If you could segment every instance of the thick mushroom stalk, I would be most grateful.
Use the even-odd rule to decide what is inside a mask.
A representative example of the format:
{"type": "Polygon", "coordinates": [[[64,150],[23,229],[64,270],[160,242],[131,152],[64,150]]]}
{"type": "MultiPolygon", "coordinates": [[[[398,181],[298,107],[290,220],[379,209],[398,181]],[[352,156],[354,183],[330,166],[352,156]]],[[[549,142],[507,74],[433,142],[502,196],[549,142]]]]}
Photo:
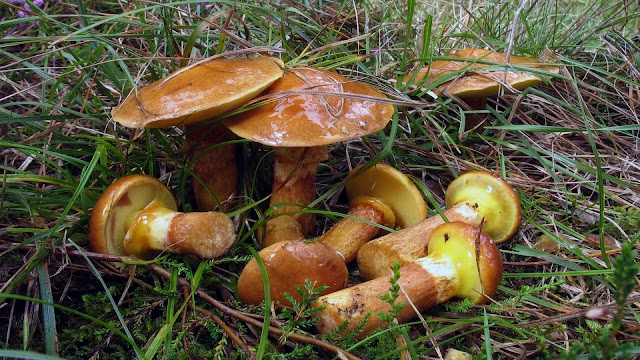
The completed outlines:
{"type": "MultiPolygon", "coordinates": [[[[521,207],[518,195],[506,182],[486,171],[470,171],[460,176],[452,182],[447,189],[445,196],[445,204],[448,209],[443,212],[449,222],[459,221],[477,225],[484,221],[483,231],[497,243],[503,242],[511,238],[519,228],[521,216],[521,207]]],[[[425,256],[430,234],[436,227],[446,222],[441,216],[437,215],[428,218],[402,231],[385,235],[363,245],[357,256],[360,273],[364,279],[373,279],[387,274],[395,262],[404,264],[425,256]]]]}
{"type": "MultiPolygon", "coordinates": [[[[326,145],[307,147],[287,147],[275,148],[274,176],[270,201],[271,206],[285,203],[298,204],[305,206],[313,202],[316,198],[315,179],[319,163],[328,159],[328,150],[326,145]]],[[[298,213],[290,216],[283,215],[268,222],[266,233],[261,244],[266,247],[283,240],[302,239],[313,230],[315,223],[315,213],[298,213]],[[300,231],[300,238],[297,234],[284,236],[283,232],[287,231],[293,227],[297,227],[300,231]]],[[[302,206],[290,205],[278,206],[273,215],[300,210],[302,206]]]]}
{"type": "Polygon", "coordinates": [[[164,251],[175,253],[192,254],[205,258],[213,258],[224,254],[232,245],[235,240],[235,231],[232,221],[225,214],[216,212],[183,213],[177,212],[177,206],[170,191],[157,179],[146,175],[131,175],[122,178],[110,185],[101,196],[92,211],[89,233],[89,239],[95,251],[108,254],[131,255],[145,259],[151,258],[164,251]]]}
{"type": "MultiPolygon", "coordinates": [[[[226,126],[238,136],[277,148],[275,156],[275,176],[270,206],[274,206],[282,202],[307,206],[316,199],[315,178],[318,163],[328,158],[327,145],[343,141],[351,140],[383,129],[390,120],[394,110],[392,105],[383,103],[385,95],[365,84],[349,80],[333,72],[320,69],[304,68],[288,69],[282,78],[275,82],[265,93],[265,97],[271,97],[272,101],[249,111],[236,115],[225,120],[226,126]]],[[[297,240],[299,233],[282,231],[279,226],[287,226],[290,230],[293,220],[299,221],[302,237],[307,236],[314,227],[314,214],[299,214],[292,217],[277,216],[278,221],[267,226],[266,233],[263,245],[268,246],[278,241],[290,240],[281,236],[290,233],[297,240]],[[275,231],[279,236],[268,235],[275,231]]],[[[283,206],[276,214],[300,208],[283,206]]]]}
{"type": "MultiPolygon", "coordinates": [[[[338,272],[338,280],[344,274],[341,269],[346,269],[346,263],[354,260],[361,246],[379,233],[380,227],[375,225],[396,226],[410,226],[424,219],[427,213],[426,204],[420,192],[407,176],[386,164],[379,164],[361,173],[361,166],[351,171],[350,176],[358,175],[347,184],[346,189],[350,202],[348,217],[344,217],[327,232],[311,243],[302,241],[288,241],[283,244],[276,243],[260,251],[260,256],[264,262],[271,282],[276,284],[271,292],[272,300],[288,306],[284,293],[295,294],[297,286],[304,286],[304,279],[307,278],[318,286],[326,284],[331,286],[332,291],[340,290],[332,284],[341,282],[336,280],[331,284],[325,282],[327,274],[338,272]],[[334,252],[341,261],[341,265],[333,265],[331,269],[326,269],[318,274],[318,259],[326,257],[326,251],[334,252]],[[286,262],[276,261],[273,253],[300,251],[296,255],[285,255],[293,260],[286,262]]],[[[239,293],[256,293],[253,287],[262,282],[256,262],[250,261],[242,272],[238,285],[239,293]]],[[[256,304],[263,300],[264,294],[259,296],[247,297],[240,296],[243,301],[256,304]]]]}
{"type": "MultiPolygon", "coordinates": [[[[490,296],[494,295],[500,282],[502,274],[502,261],[499,251],[493,241],[476,226],[459,222],[451,222],[436,227],[430,236],[428,249],[429,255],[415,260],[401,267],[398,283],[402,289],[396,302],[406,304],[396,317],[399,322],[405,322],[417,315],[410,303],[420,312],[449,300],[454,297],[467,298],[477,304],[484,302],[490,296]]],[[[393,273],[389,272],[383,276],[321,297],[311,306],[316,307],[324,306],[324,310],[318,313],[316,327],[322,333],[329,333],[339,328],[347,320],[346,332],[356,329],[365,318],[368,312],[372,313],[359,336],[363,337],[375,329],[389,325],[378,318],[378,312],[389,313],[390,305],[379,297],[390,291],[389,277],[393,273]]]]}
{"type": "Polygon", "coordinates": [[[216,144],[232,139],[225,127],[216,123],[201,124],[242,106],[260,94],[275,81],[283,76],[283,63],[278,59],[266,56],[259,57],[204,60],[179,70],[159,80],[131,92],[128,97],[110,112],[115,122],[130,128],[158,128],[181,125],[185,125],[187,129],[185,148],[192,162],[192,171],[203,183],[196,181],[193,186],[199,209],[207,211],[219,209],[218,204],[226,200],[234,191],[237,184],[237,166],[235,162],[235,145],[229,145],[213,148],[216,144]]]}
{"type": "Polygon", "coordinates": [[[185,126],[186,134],[184,147],[189,156],[192,172],[199,178],[193,180],[193,189],[198,209],[202,211],[225,210],[225,201],[232,197],[238,184],[238,167],[236,161],[236,155],[237,144],[233,143],[229,144],[225,143],[236,138],[225,126],[219,123],[211,124],[197,124],[185,126]]]}

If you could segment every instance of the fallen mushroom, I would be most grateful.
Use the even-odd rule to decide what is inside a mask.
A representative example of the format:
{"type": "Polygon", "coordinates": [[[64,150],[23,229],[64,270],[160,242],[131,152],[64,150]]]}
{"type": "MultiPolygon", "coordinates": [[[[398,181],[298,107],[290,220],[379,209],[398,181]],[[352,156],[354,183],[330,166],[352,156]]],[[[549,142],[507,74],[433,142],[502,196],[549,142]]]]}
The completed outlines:
{"type": "Polygon", "coordinates": [[[292,234],[293,238],[303,238],[311,232],[315,224],[315,215],[311,213],[299,213],[290,217],[278,214],[296,211],[316,200],[315,179],[318,164],[328,158],[328,144],[354,139],[383,129],[389,121],[394,111],[392,106],[381,101],[386,98],[382,93],[362,83],[351,81],[333,72],[321,69],[297,68],[286,71],[283,77],[270,86],[265,95],[274,98],[269,103],[225,120],[225,125],[237,135],[275,148],[274,177],[270,205],[275,208],[272,214],[280,219],[268,226],[263,239],[263,246],[268,246],[278,241],[289,240],[281,237],[282,232],[277,230],[280,226],[297,227],[293,220],[298,222],[300,231],[292,234]],[[297,205],[277,206],[284,203],[297,205]],[[273,237],[274,232],[280,236],[273,237]]]}
{"type": "MultiPolygon", "coordinates": [[[[400,323],[405,322],[416,316],[416,311],[422,312],[431,307],[445,302],[454,297],[467,298],[477,304],[483,303],[496,292],[502,276],[502,262],[500,253],[493,241],[476,226],[460,222],[449,222],[436,227],[429,237],[428,256],[417,259],[401,267],[398,282],[401,289],[396,303],[407,304],[399,312],[396,318],[400,323]]],[[[314,316],[318,319],[315,325],[319,332],[326,334],[335,331],[348,321],[343,330],[347,333],[359,327],[370,311],[371,315],[358,336],[362,338],[377,328],[383,328],[389,325],[378,317],[379,312],[388,313],[391,307],[389,303],[379,298],[390,290],[389,276],[393,273],[389,272],[385,275],[321,297],[311,305],[316,308],[325,308],[314,316]]]]}
{"type": "Polygon", "coordinates": [[[205,258],[214,258],[226,253],[235,241],[235,230],[231,219],[223,213],[215,212],[205,212],[183,213],[177,212],[177,205],[170,191],[156,178],[146,175],[130,175],[113,182],[101,195],[92,211],[89,228],[89,241],[96,252],[119,255],[132,255],[144,259],[149,259],[164,251],[185,254],[192,254],[205,258]]]}
{"type": "Polygon", "coordinates": [[[346,192],[350,202],[348,217],[343,218],[324,234],[319,237],[318,241],[325,243],[344,256],[347,263],[355,259],[360,248],[368,241],[372,239],[380,232],[380,228],[370,223],[384,225],[392,228],[396,226],[403,228],[412,226],[427,218],[427,207],[421,193],[408,177],[396,169],[388,165],[381,163],[359,174],[363,166],[359,166],[350,171],[350,176],[358,175],[346,184],[346,192]]]}
{"type": "MultiPolygon", "coordinates": [[[[410,226],[424,219],[427,213],[426,204],[420,192],[408,177],[393,167],[383,164],[379,164],[361,173],[361,167],[357,167],[349,173],[357,176],[347,184],[346,191],[350,201],[348,217],[343,218],[326,233],[312,242],[292,241],[278,242],[261,250],[259,254],[263,261],[272,286],[270,295],[272,300],[288,307],[288,301],[283,293],[296,294],[296,286],[304,286],[304,280],[308,279],[317,286],[330,285],[331,292],[345,287],[347,277],[346,264],[355,258],[360,247],[379,233],[380,228],[374,224],[390,226],[410,226]],[[327,257],[327,251],[335,253],[340,260],[340,265],[333,261],[329,265],[323,259],[327,257]],[[290,260],[285,262],[273,253],[297,252],[290,255],[281,255],[290,260]],[[328,282],[327,276],[333,281],[328,282]],[[319,262],[323,267],[321,272],[319,262]]],[[[264,298],[263,288],[257,289],[257,284],[262,284],[262,277],[256,261],[251,260],[241,274],[238,283],[239,294],[244,303],[259,304],[264,298]]]]}
{"type": "Polygon", "coordinates": [[[258,57],[202,61],[181,69],[164,78],[131,92],[127,98],[111,112],[114,121],[131,128],[156,128],[183,125],[187,125],[187,133],[184,147],[189,154],[192,164],[192,172],[203,182],[194,181],[194,190],[198,207],[202,210],[216,210],[218,204],[231,196],[237,184],[237,166],[235,162],[235,144],[216,145],[231,140],[233,135],[219,122],[204,123],[239,107],[256,97],[275,81],[283,75],[283,63],[278,59],[266,56],[258,57]],[[214,200],[207,189],[215,196],[214,200]]]}
{"type": "MultiPolygon", "coordinates": [[[[483,231],[492,238],[494,242],[501,243],[511,238],[520,226],[521,214],[521,207],[519,198],[517,194],[508,183],[486,171],[471,171],[461,175],[449,184],[445,194],[445,205],[447,209],[443,212],[448,221],[460,221],[477,225],[484,221],[483,226],[483,231]]],[[[426,255],[429,235],[435,228],[446,221],[441,216],[437,215],[428,218],[415,225],[401,231],[382,236],[363,245],[357,256],[358,264],[361,276],[365,279],[373,279],[387,274],[395,262],[404,264],[426,255]]]]}
{"type": "MultiPolygon", "coordinates": [[[[433,82],[437,82],[444,76],[450,76],[456,73],[466,72],[452,80],[436,86],[433,91],[440,96],[454,96],[462,100],[473,110],[485,110],[488,97],[499,95],[503,92],[511,93],[515,90],[523,90],[528,87],[537,86],[542,80],[538,75],[519,69],[513,69],[512,65],[530,68],[540,72],[558,73],[560,68],[553,66],[540,64],[536,59],[500,53],[480,48],[470,48],[452,53],[446,56],[460,59],[444,60],[438,60],[426,66],[415,73],[409,73],[404,80],[406,84],[413,79],[413,83],[427,86],[433,82]],[[504,68],[494,69],[489,68],[496,65],[504,65],[504,68]]],[[[483,120],[477,116],[470,116],[471,123],[468,129],[477,125],[483,120]]]]}
{"type": "MultiPolygon", "coordinates": [[[[316,288],[325,285],[329,287],[320,294],[325,294],[342,289],[346,286],[349,273],[342,256],[331,248],[317,241],[287,240],[272,245],[261,250],[259,254],[269,278],[271,300],[281,305],[290,306],[284,294],[286,292],[299,302],[303,299],[296,289],[296,284],[304,288],[305,280],[309,279],[316,288]]],[[[265,298],[262,274],[255,258],[247,263],[238,280],[238,295],[245,304],[260,304],[265,298]]]]}

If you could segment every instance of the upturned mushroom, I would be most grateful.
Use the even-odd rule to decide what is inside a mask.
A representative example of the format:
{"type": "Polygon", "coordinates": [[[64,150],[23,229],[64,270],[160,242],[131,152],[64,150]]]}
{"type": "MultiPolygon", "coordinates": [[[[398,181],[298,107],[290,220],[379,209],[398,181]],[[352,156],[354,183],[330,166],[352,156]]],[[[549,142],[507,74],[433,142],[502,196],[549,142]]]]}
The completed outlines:
{"type": "MultiPolygon", "coordinates": [[[[350,201],[348,216],[341,219],[328,232],[311,242],[301,240],[278,242],[260,251],[260,256],[263,261],[272,286],[270,299],[288,307],[288,302],[283,293],[296,294],[296,286],[304,286],[304,280],[308,279],[317,286],[329,285],[332,292],[345,287],[347,277],[346,264],[355,258],[360,247],[379,233],[380,227],[375,224],[391,227],[398,226],[410,226],[424,219],[427,213],[426,204],[420,192],[408,177],[393,167],[383,164],[378,164],[373,167],[361,172],[362,167],[357,167],[349,173],[357,176],[347,183],[346,191],[350,201]],[[340,263],[325,261],[327,251],[334,253],[340,259],[340,263]],[[291,259],[285,262],[281,258],[291,259]],[[289,252],[297,252],[294,254],[285,254],[289,252]],[[332,280],[329,284],[327,277],[332,280]]],[[[245,303],[256,304],[264,299],[261,274],[256,261],[251,260],[241,274],[238,283],[238,290],[241,298],[245,303]]]]}
{"type": "MultiPolygon", "coordinates": [[[[422,312],[431,307],[445,302],[453,298],[467,298],[477,304],[483,303],[496,292],[502,276],[502,260],[499,250],[490,238],[480,231],[479,227],[461,222],[449,222],[436,227],[429,237],[428,251],[429,255],[415,260],[401,267],[398,283],[402,289],[396,302],[405,304],[396,317],[399,323],[405,322],[416,316],[416,311],[422,312]]],[[[311,306],[325,308],[315,315],[318,319],[315,326],[322,333],[331,333],[348,321],[344,331],[348,332],[359,327],[369,311],[371,315],[358,336],[363,337],[378,328],[383,328],[389,325],[377,316],[378,312],[388,313],[391,305],[379,297],[389,292],[391,271],[385,275],[321,297],[311,306]]]]}
{"type": "Polygon", "coordinates": [[[379,163],[361,173],[363,165],[354,168],[349,175],[354,178],[348,181],[345,187],[347,195],[350,200],[348,214],[350,216],[341,219],[329,230],[318,238],[318,241],[330,246],[344,256],[347,263],[355,259],[359,250],[365,243],[374,238],[380,233],[381,228],[372,224],[383,225],[392,228],[396,227],[405,228],[415,225],[427,217],[427,206],[420,191],[406,175],[387,164],[379,163]]]}
{"type": "Polygon", "coordinates": [[[223,143],[236,138],[219,122],[210,121],[219,116],[242,106],[257,96],[283,75],[283,63],[278,59],[266,56],[229,59],[218,59],[201,61],[181,69],[164,78],[131,92],[127,98],[111,112],[113,120],[124,126],[132,128],[157,128],[181,125],[186,125],[186,140],[184,146],[189,155],[192,169],[198,180],[194,181],[194,193],[200,210],[214,210],[219,208],[218,204],[230,197],[235,190],[238,178],[235,157],[235,145],[223,143]]]}
{"type": "Polygon", "coordinates": [[[303,239],[311,232],[315,224],[315,215],[311,213],[299,213],[292,216],[279,214],[296,211],[316,200],[315,177],[319,163],[328,158],[328,144],[354,139],[383,129],[390,120],[394,110],[392,105],[384,103],[385,95],[365,84],[347,79],[333,72],[321,69],[305,68],[297,68],[286,71],[283,77],[270,86],[265,95],[274,99],[264,105],[225,120],[225,125],[237,135],[275,148],[274,178],[270,204],[274,208],[274,219],[269,221],[262,242],[265,247],[276,242],[291,239],[303,239]],[[277,204],[297,204],[283,206],[277,204]]]}
{"type": "MultiPolygon", "coordinates": [[[[463,101],[473,110],[485,110],[488,97],[508,93],[535,86],[542,81],[541,77],[531,71],[525,71],[522,66],[538,72],[559,73],[559,67],[541,64],[535,59],[526,57],[504,54],[481,48],[469,48],[446,55],[457,59],[435,61],[419,70],[409,74],[405,78],[403,82],[407,83],[413,79],[413,83],[428,87],[432,82],[435,86],[434,92],[440,96],[456,97],[463,101]],[[443,78],[449,77],[459,74],[452,80],[439,84],[443,78]],[[500,68],[495,67],[500,64],[500,68]]],[[[471,127],[478,125],[482,119],[477,116],[470,116],[471,127]]]]}
{"type": "Polygon", "coordinates": [[[183,254],[191,254],[206,258],[216,258],[228,251],[235,241],[235,230],[231,219],[223,213],[215,212],[205,212],[183,213],[177,212],[177,205],[170,191],[156,178],[146,175],[130,175],[113,182],[99,198],[91,214],[89,229],[89,240],[94,250],[106,254],[131,255],[144,259],[149,259],[164,251],[183,254]]]}
{"type": "Polygon", "coordinates": [[[430,234],[434,228],[447,221],[460,221],[476,225],[483,223],[483,231],[497,243],[501,243],[511,238],[520,226],[521,214],[521,208],[519,196],[508,183],[486,171],[471,171],[461,175],[449,184],[445,194],[445,205],[447,209],[444,213],[446,220],[438,215],[427,218],[415,225],[398,232],[385,235],[364,244],[357,255],[358,265],[361,276],[365,279],[373,279],[387,274],[396,262],[403,264],[410,262],[426,255],[430,234]]]}

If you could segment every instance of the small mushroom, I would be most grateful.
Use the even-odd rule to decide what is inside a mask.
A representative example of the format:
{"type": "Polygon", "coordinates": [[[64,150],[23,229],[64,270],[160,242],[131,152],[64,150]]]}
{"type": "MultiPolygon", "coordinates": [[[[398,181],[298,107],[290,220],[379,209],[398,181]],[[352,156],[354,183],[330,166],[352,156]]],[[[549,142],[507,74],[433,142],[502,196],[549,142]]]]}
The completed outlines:
{"type": "Polygon", "coordinates": [[[221,212],[177,213],[177,205],[170,191],[156,178],[146,175],[129,175],[118,180],[111,184],[100,197],[92,211],[89,229],[89,240],[94,250],[105,254],[132,255],[144,259],[149,259],[164,251],[175,253],[192,254],[205,258],[214,258],[226,253],[235,241],[235,230],[231,219],[221,212]]]}
{"type": "Polygon", "coordinates": [[[177,71],[164,78],[131,92],[128,97],[111,112],[113,120],[124,126],[132,128],[157,128],[181,125],[185,125],[187,129],[185,147],[192,162],[192,171],[203,183],[194,180],[194,189],[196,200],[201,210],[216,210],[218,204],[232,195],[237,184],[237,166],[235,162],[235,144],[216,145],[235,138],[220,122],[206,122],[245,104],[257,96],[275,81],[283,75],[283,63],[278,59],[266,56],[257,57],[201,61],[177,71]],[[208,188],[216,199],[211,198],[208,188]]]}
{"type": "MultiPolygon", "coordinates": [[[[379,233],[380,229],[376,224],[392,227],[396,225],[410,226],[424,219],[427,212],[426,205],[420,192],[409,178],[393,167],[383,164],[378,164],[360,174],[361,167],[357,167],[350,172],[350,176],[358,175],[347,183],[346,190],[350,199],[349,216],[341,219],[329,231],[312,242],[294,241],[277,242],[261,250],[259,254],[264,263],[272,286],[271,299],[285,306],[289,304],[283,293],[295,294],[297,286],[304,286],[304,280],[308,279],[317,286],[328,284],[332,292],[344,287],[347,283],[339,281],[343,275],[346,282],[346,264],[355,258],[361,246],[379,233]],[[326,261],[321,260],[327,257],[327,251],[335,253],[341,264],[331,262],[329,269],[326,261]],[[272,255],[273,253],[298,252],[287,256],[288,261],[282,261],[272,255]],[[339,288],[336,284],[343,284],[339,288]]],[[[260,303],[264,298],[264,294],[254,289],[256,283],[263,283],[256,261],[251,260],[241,274],[238,284],[238,290],[243,301],[252,304],[260,303]],[[241,294],[252,293],[251,297],[241,294]]]]}
{"type": "MultiPolygon", "coordinates": [[[[316,199],[315,178],[318,164],[328,158],[328,144],[354,139],[384,129],[394,112],[393,106],[382,102],[386,97],[380,92],[365,84],[347,79],[335,73],[326,70],[309,68],[290,69],[266,91],[265,96],[274,98],[269,103],[225,120],[225,125],[237,135],[275,148],[275,155],[273,189],[270,201],[271,206],[286,203],[300,205],[278,206],[273,215],[294,211],[310,204],[316,199]]],[[[315,215],[311,213],[299,213],[293,216],[278,216],[277,224],[268,225],[263,241],[263,247],[287,239],[270,235],[281,232],[276,229],[280,226],[292,227],[291,222],[298,221],[301,233],[293,232],[294,238],[304,237],[311,232],[315,224],[315,215]]]]}
{"type": "MultiPolygon", "coordinates": [[[[551,73],[558,73],[560,68],[553,66],[540,64],[536,59],[526,57],[504,54],[481,48],[470,48],[446,55],[457,59],[436,61],[419,70],[417,74],[413,73],[408,74],[404,80],[406,84],[413,78],[415,83],[424,86],[432,82],[437,82],[444,76],[450,76],[459,72],[459,77],[434,87],[434,92],[441,96],[454,96],[462,100],[473,110],[485,110],[488,97],[500,95],[502,92],[511,93],[515,90],[523,90],[528,87],[537,86],[542,80],[538,75],[519,69],[515,70],[508,65],[515,65],[551,73]],[[500,69],[490,68],[496,66],[489,63],[506,66],[500,69]]],[[[482,119],[478,117],[471,116],[471,127],[478,125],[482,119]]]]}
{"type": "MultiPolygon", "coordinates": [[[[461,175],[450,183],[445,194],[445,205],[448,209],[443,212],[448,221],[460,221],[477,225],[484,221],[482,230],[497,243],[501,243],[511,238],[520,226],[521,214],[521,207],[518,195],[508,183],[486,171],[471,171],[461,175]]],[[[445,222],[441,216],[437,215],[428,218],[415,225],[401,231],[383,236],[364,244],[357,255],[359,271],[362,277],[366,279],[372,279],[387,274],[395,262],[404,264],[426,255],[429,235],[434,228],[445,222]]]]}
{"type": "MultiPolygon", "coordinates": [[[[414,317],[417,311],[422,312],[431,307],[445,302],[454,297],[467,298],[477,304],[483,303],[496,292],[502,276],[502,261],[500,253],[493,241],[476,226],[460,222],[452,222],[437,226],[429,236],[428,256],[417,259],[401,267],[398,283],[402,289],[396,302],[407,304],[397,315],[398,322],[405,322],[414,317]]],[[[372,313],[358,337],[363,337],[378,328],[386,327],[387,323],[379,319],[378,312],[389,313],[390,305],[379,297],[390,290],[389,278],[391,271],[382,276],[333,293],[321,296],[312,306],[325,308],[315,315],[318,319],[316,327],[322,334],[331,333],[348,321],[345,332],[358,328],[368,312],[372,313]]]]}

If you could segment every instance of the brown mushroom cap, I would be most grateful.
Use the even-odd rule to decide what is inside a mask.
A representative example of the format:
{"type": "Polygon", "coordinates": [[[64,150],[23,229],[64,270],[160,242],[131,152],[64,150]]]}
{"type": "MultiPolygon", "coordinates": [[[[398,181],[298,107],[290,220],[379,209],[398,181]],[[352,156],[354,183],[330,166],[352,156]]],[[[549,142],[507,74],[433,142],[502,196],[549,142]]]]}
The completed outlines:
{"type": "Polygon", "coordinates": [[[451,294],[461,298],[468,298],[475,303],[481,303],[487,300],[486,296],[494,296],[502,277],[503,267],[501,255],[493,241],[476,226],[460,222],[449,222],[436,227],[429,237],[428,252],[430,258],[440,258],[447,257],[456,268],[457,274],[456,278],[460,285],[456,294],[451,294]]]}
{"type": "Polygon", "coordinates": [[[161,79],[130,93],[123,103],[113,109],[111,113],[114,120],[124,126],[132,128],[163,127],[201,122],[210,119],[239,107],[255,97],[283,75],[283,63],[278,59],[266,56],[252,58],[218,59],[206,62],[200,62],[177,71],[165,78],[161,79]]]}
{"type": "MultiPolygon", "coordinates": [[[[359,197],[367,196],[375,198],[385,203],[394,212],[396,225],[405,228],[413,225],[425,219],[427,215],[427,206],[421,193],[410,179],[400,171],[386,164],[379,163],[362,173],[347,183],[346,188],[347,194],[350,199],[355,199],[359,197]]],[[[355,174],[360,170],[362,166],[352,169],[351,174],[355,174]]]]}
{"type": "Polygon", "coordinates": [[[130,175],[117,180],[108,187],[99,198],[92,211],[89,227],[89,240],[94,251],[106,254],[123,255],[127,254],[124,248],[123,242],[130,225],[138,214],[147,207],[157,205],[176,211],[177,205],[173,196],[166,186],[154,177],[146,175],[130,175]]]}
{"type": "MultiPolygon", "coordinates": [[[[298,301],[301,301],[301,296],[296,290],[296,284],[304,289],[305,279],[309,279],[316,288],[324,284],[330,287],[321,294],[330,293],[341,289],[346,286],[348,278],[348,270],[342,257],[338,253],[322,243],[296,240],[278,242],[263,249],[259,253],[269,277],[271,300],[283,306],[292,306],[284,296],[285,291],[298,301]]],[[[264,287],[261,272],[256,260],[252,259],[245,267],[238,280],[238,293],[242,301],[248,304],[260,304],[264,299],[264,287]]]]}
{"type": "Polygon", "coordinates": [[[485,221],[481,230],[488,235],[498,244],[511,238],[519,228],[522,214],[521,203],[518,195],[508,183],[486,171],[470,171],[461,175],[450,183],[445,194],[445,205],[448,209],[461,202],[467,202],[476,210],[485,221]]]}
{"type": "MultiPolygon", "coordinates": [[[[511,88],[522,90],[528,87],[537,85],[542,80],[536,75],[520,70],[508,69],[481,69],[492,65],[472,61],[479,60],[503,64],[507,63],[507,55],[489,50],[478,48],[471,48],[452,53],[447,56],[460,58],[460,60],[438,60],[420,70],[416,76],[414,82],[419,83],[427,76],[427,82],[432,81],[440,75],[464,71],[469,72],[453,80],[436,87],[435,91],[441,93],[448,93],[463,99],[474,97],[485,97],[498,95],[501,88],[508,92],[511,88]],[[503,84],[507,84],[510,86],[505,88],[503,84]]],[[[511,55],[508,64],[515,64],[543,71],[558,73],[558,67],[546,65],[540,65],[536,59],[511,55]]],[[[405,76],[405,82],[408,82],[414,73],[405,76]]]]}
{"type": "Polygon", "coordinates": [[[284,76],[273,84],[265,94],[274,96],[273,100],[264,105],[229,118],[225,122],[226,126],[237,135],[269,146],[292,147],[303,147],[323,145],[349,140],[375,132],[384,128],[391,118],[394,111],[393,106],[375,100],[387,98],[380,92],[362,83],[349,80],[335,73],[323,69],[300,68],[287,71],[284,76]],[[338,95],[304,93],[309,92],[337,93],[338,95]],[[349,95],[356,95],[362,97],[354,97],[349,95]]]}

